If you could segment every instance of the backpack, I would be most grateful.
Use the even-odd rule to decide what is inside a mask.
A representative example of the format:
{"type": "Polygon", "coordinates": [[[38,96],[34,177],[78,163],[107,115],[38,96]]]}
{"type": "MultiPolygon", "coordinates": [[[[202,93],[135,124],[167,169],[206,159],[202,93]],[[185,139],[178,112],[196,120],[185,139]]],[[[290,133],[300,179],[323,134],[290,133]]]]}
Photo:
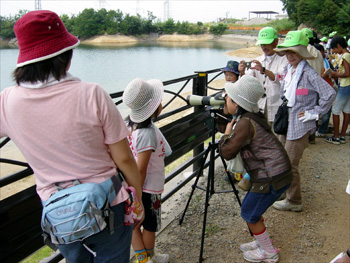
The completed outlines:
{"type": "Polygon", "coordinates": [[[43,205],[43,209],[41,221],[41,226],[44,233],[44,242],[51,247],[54,245],[69,244],[74,242],[81,241],[91,236],[100,232],[106,228],[108,223],[110,230],[110,234],[114,233],[113,227],[114,215],[110,208],[110,204],[113,200],[121,188],[121,184],[123,179],[120,174],[99,184],[93,183],[86,183],[82,184],[77,180],[73,181],[74,186],[63,189],[56,184],[58,191],[51,196],[43,205]]]}

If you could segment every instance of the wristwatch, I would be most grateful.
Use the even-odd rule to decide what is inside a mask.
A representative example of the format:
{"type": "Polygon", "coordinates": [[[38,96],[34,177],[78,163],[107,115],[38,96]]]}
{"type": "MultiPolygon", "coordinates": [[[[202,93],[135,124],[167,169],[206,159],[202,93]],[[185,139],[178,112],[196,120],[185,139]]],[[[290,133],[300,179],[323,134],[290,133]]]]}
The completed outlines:
{"type": "Polygon", "coordinates": [[[262,74],[266,74],[265,73],[266,68],[264,67],[262,67],[263,71],[262,69],[262,74]]]}

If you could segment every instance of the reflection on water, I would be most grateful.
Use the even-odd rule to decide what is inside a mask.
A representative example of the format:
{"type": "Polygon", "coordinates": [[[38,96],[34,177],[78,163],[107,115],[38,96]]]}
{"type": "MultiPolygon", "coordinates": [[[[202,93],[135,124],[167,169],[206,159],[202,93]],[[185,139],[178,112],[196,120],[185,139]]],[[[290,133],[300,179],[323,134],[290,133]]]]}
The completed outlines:
{"type": "MultiPolygon", "coordinates": [[[[165,81],[194,74],[197,71],[204,71],[224,67],[228,59],[235,59],[225,54],[230,51],[240,47],[231,43],[208,41],[206,42],[147,42],[128,45],[112,44],[95,46],[81,45],[74,50],[72,64],[69,71],[74,75],[79,77],[84,81],[94,82],[98,83],[110,93],[124,90],[128,83],[134,78],[139,77],[147,80],[155,78],[165,81]]],[[[1,90],[8,86],[14,85],[11,75],[16,66],[18,53],[18,49],[0,49],[1,65],[1,90]]]]}

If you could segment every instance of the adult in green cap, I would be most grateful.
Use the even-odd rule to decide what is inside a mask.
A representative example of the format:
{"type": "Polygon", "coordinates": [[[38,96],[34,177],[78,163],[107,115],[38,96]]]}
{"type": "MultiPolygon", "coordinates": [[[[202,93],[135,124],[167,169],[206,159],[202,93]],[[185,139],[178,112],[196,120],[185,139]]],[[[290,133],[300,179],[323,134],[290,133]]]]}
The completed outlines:
{"type": "MultiPolygon", "coordinates": [[[[301,31],[289,31],[287,35],[286,36],[284,43],[277,46],[274,50],[278,55],[283,56],[287,54],[289,52],[293,52],[299,55],[301,59],[314,59],[315,57],[311,55],[307,49],[307,48],[309,41],[306,35],[301,31]]],[[[291,63],[290,60],[289,63],[291,63]]]]}
{"type": "Polygon", "coordinates": [[[327,44],[328,38],[324,36],[325,37],[323,37],[319,40],[321,41],[320,44],[321,44],[325,47],[326,42],[327,44]]]}
{"type": "Polygon", "coordinates": [[[313,57],[307,49],[308,39],[304,33],[300,31],[290,31],[286,36],[284,43],[278,46],[275,50],[279,55],[285,55],[289,63],[285,70],[284,78],[281,84],[281,93],[289,108],[288,116],[289,120],[287,135],[281,135],[280,139],[283,144],[291,161],[294,177],[290,187],[286,192],[286,198],[280,201],[276,201],[272,206],[277,210],[298,212],[302,210],[302,203],[300,179],[299,169],[298,167],[304,151],[308,144],[309,135],[315,133],[316,129],[316,120],[322,115],[328,112],[335,97],[335,91],[308,63],[305,59],[310,59],[313,57]]]}
{"type": "Polygon", "coordinates": [[[337,31],[334,31],[329,34],[329,38],[333,38],[337,33],[337,31]]]}
{"type": "MultiPolygon", "coordinates": [[[[308,62],[321,76],[324,68],[323,60],[323,57],[320,51],[313,46],[321,41],[317,38],[317,36],[316,32],[315,32],[309,28],[303,28],[301,31],[306,35],[309,41],[307,48],[310,54],[315,58],[311,60],[308,60],[308,62]]],[[[313,143],[315,140],[315,138],[313,138],[313,143]]]]}
{"type": "Polygon", "coordinates": [[[300,30],[305,33],[305,34],[309,39],[313,37],[313,31],[309,28],[304,28],[300,30]]]}
{"type": "Polygon", "coordinates": [[[258,79],[260,83],[265,88],[265,93],[258,103],[259,107],[266,117],[270,125],[273,126],[274,117],[281,102],[280,95],[280,77],[282,76],[284,68],[288,63],[285,57],[279,57],[273,49],[277,47],[278,41],[278,33],[273,27],[264,27],[259,32],[258,39],[256,45],[260,46],[263,53],[264,54],[251,61],[253,65],[246,72],[245,61],[240,61],[239,69],[241,77],[245,74],[253,76],[258,79]]]}
{"type": "Polygon", "coordinates": [[[332,39],[337,33],[337,31],[334,31],[330,33],[329,36],[329,37],[326,48],[329,55],[331,52],[331,46],[330,48],[332,39]]]}

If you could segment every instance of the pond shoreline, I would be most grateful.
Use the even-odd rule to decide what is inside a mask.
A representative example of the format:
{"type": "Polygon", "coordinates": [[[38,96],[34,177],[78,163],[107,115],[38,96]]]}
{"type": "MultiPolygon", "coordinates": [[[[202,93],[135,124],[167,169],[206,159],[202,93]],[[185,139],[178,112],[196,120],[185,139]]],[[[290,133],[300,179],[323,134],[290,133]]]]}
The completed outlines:
{"type": "MultiPolygon", "coordinates": [[[[223,42],[230,43],[241,46],[241,48],[232,51],[228,51],[227,55],[231,56],[249,58],[255,58],[262,54],[260,48],[256,46],[257,36],[248,35],[230,34],[220,36],[216,36],[211,34],[191,35],[183,35],[179,34],[165,35],[152,34],[148,35],[142,35],[137,37],[131,36],[120,35],[108,35],[96,36],[85,40],[81,40],[81,44],[93,46],[125,46],[134,45],[138,43],[172,43],[174,44],[179,43],[218,42],[223,42]]],[[[0,39],[0,48],[5,47],[16,47],[17,43],[16,39],[6,40],[0,39]]]]}

